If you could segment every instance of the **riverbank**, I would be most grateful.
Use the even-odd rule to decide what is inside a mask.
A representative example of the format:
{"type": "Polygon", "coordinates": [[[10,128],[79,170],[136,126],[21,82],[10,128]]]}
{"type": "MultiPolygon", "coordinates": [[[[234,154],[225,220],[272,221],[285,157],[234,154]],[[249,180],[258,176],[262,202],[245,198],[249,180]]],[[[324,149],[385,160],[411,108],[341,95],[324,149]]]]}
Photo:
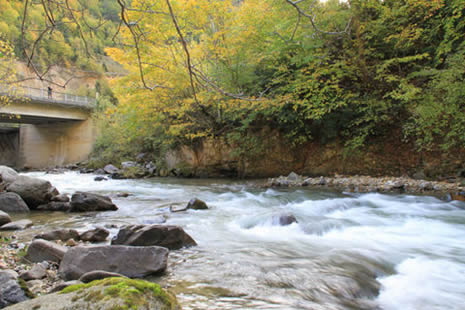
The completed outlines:
{"type": "MultiPolygon", "coordinates": [[[[416,174],[415,178],[407,176],[398,177],[388,176],[339,175],[310,177],[291,172],[288,176],[282,176],[269,178],[262,182],[263,186],[271,188],[276,187],[305,187],[319,189],[334,189],[343,192],[368,193],[370,192],[389,193],[426,194],[434,195],[440,197],[445,200],[454,200],[465,201],[465,178],[460,176],[446,178],[442,177],[438,180],[430,179],[426,179],[425,174],[416,174]]],[[[141,179],[155,177],[173,177],[186,178],[180,170],[175,170],[158,169],[152,162],[146,163],[139,163],[135,161],[129,161],[120,163],[120,168],[110,164],[98,169],[77,166],[77,165],[54,169],[47,171],[47,173],[62,173],[67,170],[77,170],[81,173],[91,173],[96,174],[94,181],[104,181],[110,179],[141,179]]]]}
{"type": "MultiPolygon", "coordinates": [[[[343,192],[362,193],[378,192],[379,193],[401,193],[426,195],[433,195],[447,201],[454,200],[465,201],[465,177],[458,177],[440,178],[439,180],[427,179],[425,175],[419,174],[414,178],[407,176],[398,177],[388,176],[341,175],[309,177],[292,172],[289,175],[269,178],[258,182],[259,186],[270,188],[303,187],[317,189],[331,189],[343,192]]],[[[53,174],[62,173],[66,171],[78,171],[85,174],[96,174],[94,181],[105,181],[109,179],[140,179],[156,177],[168,177],[187,178],[178,170],[173,170],[169,171],[157,168],[152,162],[146,163],[139,163],[131,161],[121,163],[120,168],[110,164],[103,167],[95,169],[80,165],[67,166],[44,171],[53,174]]]]}
{"type": "Polygon", "coordinates": [[[275,178],[269,178],[264,187],[307,187],[323,189],[324,188],[330,188],[346,192],[369,193],[369,192],[392,193],[427,194],[441,196],[446,200],[454,200],[465,201],[465,179],[454,179],[438,181],[418,180],[407,177],[390,177],[352,176],[336,175],[332,177],[310,177],[302,176],[293,172],[286,176],[282,176],[275,178]]]}
{"type": "MultiPolygon", "coordinates": [[[[170,225],[158,225],[167,221],[162,217],[147,225],[108,225],[107,227],[114,230],[113,238],[109,240],[111,232],[100,224],[88,229],[89,222],[86,218],[76,229],[70,229],[61,223],[53,231],[49,225],[44,226],[36,219],[42,215],[46,221],[55,221],[61,211],[61,218],[88,216],[99,217],[105,212],[115,212],[119,209],[108,196],[79,191],[73,188],[71,192],[62,193],[50,182],[45,179],[19,173],[10,167],[0,166],[0,309],[19,303],[18,309],[31,309],[42,303],[45,309],[57,309],[50,302],[50,294],[62,291],[66,287],[79,286],[68,292],[92,290],[94,281],[106,278],[120,278],[129,292],[131,285],[141,289],[140,293],[149,293],[148,299],[157,306],[145,308],[156,309],[178,309],[176,299],[156,284],[140,280],[136,281],[128,280],[135,278],[139,279],[162,274],[166,271],[169,251],[198,245],[180,226],[170,225]],[[153,294],[145,290],[145,286],[153,289],[153,294]],[[126,263],[131,259],[131,264],[126,263]]],[[[93,307],[100,309],[114,309],[108,303],[119,304],[118,297],[111,294],[111,298],[100,298],[92,301],[93,307]]],[[[90,300],[80,300],[83,294],[63,299],[74,308],[89,308],[90,305],[77,305],[90,300]]],[[[128,308],[138,308],[140,300],[129,302],[126,297],[123,301],[128,308]]],[[[196,207],[188,205],[181,211],[196,207]]],[[[204,209],[209,208],[204,204],[204,209]]]]}

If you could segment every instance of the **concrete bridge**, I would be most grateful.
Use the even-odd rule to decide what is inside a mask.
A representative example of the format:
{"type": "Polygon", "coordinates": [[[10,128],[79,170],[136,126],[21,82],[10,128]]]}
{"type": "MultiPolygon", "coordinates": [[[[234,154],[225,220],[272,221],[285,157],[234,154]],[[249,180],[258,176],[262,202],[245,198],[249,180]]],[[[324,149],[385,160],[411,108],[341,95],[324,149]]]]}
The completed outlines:
{"type": "Polygon", "coordinates": [[[95,99],[58,92],[48,89],[41,89],[28,87],[8,88],[0,86],[0,95],[8,99],[8,104],[0,106],[0,164],[21,168],[49,168],[78,162],[86,159],[91,151],[96,135],[95,128],[90,115],[95,105],[95,99]]]}

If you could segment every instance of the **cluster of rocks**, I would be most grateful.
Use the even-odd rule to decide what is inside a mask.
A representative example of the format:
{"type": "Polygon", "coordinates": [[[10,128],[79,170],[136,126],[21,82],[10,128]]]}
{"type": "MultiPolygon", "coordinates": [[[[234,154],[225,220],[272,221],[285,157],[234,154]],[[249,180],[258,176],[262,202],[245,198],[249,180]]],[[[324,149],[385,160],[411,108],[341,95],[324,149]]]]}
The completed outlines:
{"type": "Polygon", "coordinates": [[[157,172],[157,168],[152,162],[144,163],[139,163],[132,161],[121,162],[121,169],[111,164],[106,165],[102,168],[96,169],[84,168],[79,171],[82,173],[93,173],[99,175],[94,178],[95,181],[104,181],[109,179],[107,178],[116,179],[128,179],[158,176],[157,172]]]}
{"type": "MultiPolygon", "coordinates": [[[[80,233],[72,229],[65,229],[50,231],[36,235],[27,247],[21,263],[14,259],[0,266],[4,270],[0,270],[0,308],[27,300],[35,295],[43,295],[60,291],[71,285],[80,284],[111,277],[136,278],[142,278],[163,273],[166,269],[169,251],[197,245],[193,238],[184,231],[181,227],[172,225],[128,225],[121,228],[110,244],[88,245],[88,242],[101,242],[107,239],[109,232],[103,228],[97,228],[80,233]]],[[[8,256],[3,248],[1,256],[8,256]]],[[[18,309],[27,309],[26,305],[18,309]]]]}
{"type": "MultiPolygon", "coordinates": [[[[104,181],[110,179],[131,179],[157,177],[166,177],[170,176],[175,177],[192,177],[192,173],[189,169],[177,168],[168,169],[162,166],[158,166],[152,161],[147,159],[148,155],[144,153],[140,153],[132,161],[124,161],[120,163],[108,164],[103,167],[95,169],[89,167],[89,162],[84,162],[80,164],[81,168],[75,165],[71,166],[66,166],[65,169],[79,170],[82,173],[90,173],[97,174],[94,181],[104,181]]],[[[53,169],[59,171],[61,169],[53,169]]]]}
{"type": "Polygon", "coordinates": [[[276,178],[272,178],[267,181],[265,187],[316,187],[320,188],[325,187],[330,188],[334,188],[349,192],[394,192],[417,193],[434,193],[447,194],[447,198],[451,200],[458,200],[465,201],[465,183],[458,181],[435,181],[419,180],[406,177],[381,177],[359,176],[345,176],[337,175],[333,177],[305,177],[292,172],[287,176],[281,176],[276,178]]]}
{"type": "Polygon", "coordinates": [[[12,221],[9,213],[27,213],[31,211],[56,211],[77,212],[100,211],[113,211],[119,209],[116,205],[112,203],[111,198],[92,193],[76,192],[71,197],[59,193],[57,189],[49,182],[45,180],[37,178],[21,175],[11,168],[4,166],[0,166],[0,231],[22,230],[34,225],[29,219],[23,219],[16,221],[12,221]]]}
{"type": "MultiPolygon", "coordinates": [[[[16,309],[30,309],[40,304],[41,308],[49,309],[49,296],[68,287],[107,278],[141,278],[162,273],[166,270],[169,251],[197,245],[194,239],[179,226],[154,224],[122,226],[108,245],[107,241],[111,231],[98,227],[81,232],[74,229],[62,229],[44,232],[36,235],[29,244],[17,243],[11,239],[7,242],[2,238],[0,242],[0,308],[19,303],[16,309]]],[[[74,212],[105,211],[118,210],[110,198],[90,193],[77,192],[70,198],[60,194],[48,181],[21,176],[8,167],[0,167],[0,175],[3,181],[1,186],[6,192],[0,192],[0,209],[13,213],[49,210],[74,212]],[[17,180],[23,180],[24,186],[19,186],[17,180]]],[[[0,211],[0,230],[26,229],[32,225],[32,221],[24,220],[12,222],[10,217],[5,211],[0,211]]],[[[206,203],[196,198],[189,201],[186,205],[170,212],[186,211],[190,209],[199,210],[209,209],[206,203]]],[[[73,296],[68,302],[76,306],[77,296],[73,296]]],[[[177,302],[166,309],[178,309],[177,302]]],[[[116,302],[112,299],[106,298],[104,302],[116,302]]],[[[165,309],[161,304],[155,309],[165,309]]],[[[148,282],[143,285],[156,285],[148,282]]],[[[141,283],[137,283],[136,287],[140,287],[141,283]]],[[[156,304],[159,298],[154,298],[156,304]]]]}
{"type": "MultiPolygon", "coordinates": [[[[128,179],[148,177],[163,176],[167,176],[171,173],[165,169],[158,167],[151,161],[146,161],[146,153],[141,153],[136,156],[135,161],[126,161],[122,162],[118,165],[108,164],[102,168],[94,169],[87,167],[81,168],[79,169],[80,173],[93,173],[99,175],[95,177],[95,181],[104,181],[109,179],[107,178],[118,179],[128,179]]],[[[87,163],[83,163],[84,167],[87,163]]]]}

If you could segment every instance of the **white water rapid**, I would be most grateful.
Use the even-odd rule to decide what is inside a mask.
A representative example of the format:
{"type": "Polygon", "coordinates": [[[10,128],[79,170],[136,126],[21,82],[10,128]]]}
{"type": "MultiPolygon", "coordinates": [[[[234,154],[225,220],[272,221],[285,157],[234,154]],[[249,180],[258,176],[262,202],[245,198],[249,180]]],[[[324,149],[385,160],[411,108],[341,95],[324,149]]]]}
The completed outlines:
{"type": "MultiPolygon", "coordinates": [[[[28,173],[33,176],[47,179],[63,193],[71,194],[77,191],[89,191],[111,196],[115,204],[119,207],[119,211],[86,214],[50,213],[32,213],[31,218],[39,231],[61,227],[82,229],[95,226],[149,223],[161,214],[167,215],[167,224],[180,225],[198,242],[197,247],[170,252],[169,271],[162,277],[153,279],[172,289],[184,309],[312,309],[316,310],[363,309],[406,310],[465,310],[465,202],[445,202],[433,197],[420,196],[369,194],[350,194],[302,189],[277,190],[259,188],[252,183],[217,180],[197,180],[163,179],[93,181],[95,175],[67,172],[63,174],[28,173]],[[185,204],[194,196],[209,204],[210,210],[169,213],[169,206],[176,203],[185,204]],[[286,226],[277,226],[272,216],[292,213],[299,222],[286,226]],[[122,191],[132,195],[126,198],[117,198],[122,191]]],[[[115,228],[110,231],[115,235],[119,229],[115,228]]]]}

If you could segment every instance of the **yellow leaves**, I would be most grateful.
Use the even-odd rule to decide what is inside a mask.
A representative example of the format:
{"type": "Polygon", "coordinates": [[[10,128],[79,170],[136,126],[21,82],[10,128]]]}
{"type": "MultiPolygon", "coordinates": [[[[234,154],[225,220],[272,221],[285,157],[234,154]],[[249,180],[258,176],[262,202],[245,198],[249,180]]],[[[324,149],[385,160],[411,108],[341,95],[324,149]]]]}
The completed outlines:
{"type": "Polygon", "coordinates": [[[6,105],[10,101],[10,97],[16,95],[16,90],[12,84],[16,78],[16,74],[15,57],[12,46],[7,42],[0,38],[0,91],[1,95],[0,100],[0,105],[6,105]]]}
{"type": "MultiPolygon", "coordinates": [[[[134,47],[134,36],[126,27],[120,34],[121,39],[127,44],[124,48],[107,48],[105,52],[126,68],[129,74],[111,85],[120,102],[117,110],[109,111],[122,119],[137,123],[139,127],[150,126],[161,126],[161,118],[170,136],[192,140],[212,134],[204,109],[213,117],[222,118],[222,113],[235,113],[243,115],[252,109],[261,110],[283,104],[278,100],[249,101],[231,98],[218,91],[217,87],[229,93],[243,93],[243,86],[252,83],[256,66],[270,56],[269,46],[272,42],[276,25],[289,18],[291,25],[295,20],[294,12],[277,0],[252,0],[242,1],[239,5],[236,0],[214,1],[208,0],[170,0],[176,19],[187,44],[193,69],[201,71],[207,81],[200,75],[194,77],[194,85],[197,101],[193,97],[194,92],[191,86],[186,54],[181,41],[171,18],[165,1],[145,0],[135,0],[130,3],[135,10],[128,12],[128,21],[137,21],[137,27],[132,28],[141,36],[138,42],[139,54],[134,47]],[[140,68],[148,85],[161,85],[164,87],[151,90],[142,88],[139,69],[139,59],[141,64],[140,68]],[[153,13],[141,13],[148,7],[153,13]]],[[[279,30],[281,34],[289,37],[293,28],[285,27],[279,30]]]]}

